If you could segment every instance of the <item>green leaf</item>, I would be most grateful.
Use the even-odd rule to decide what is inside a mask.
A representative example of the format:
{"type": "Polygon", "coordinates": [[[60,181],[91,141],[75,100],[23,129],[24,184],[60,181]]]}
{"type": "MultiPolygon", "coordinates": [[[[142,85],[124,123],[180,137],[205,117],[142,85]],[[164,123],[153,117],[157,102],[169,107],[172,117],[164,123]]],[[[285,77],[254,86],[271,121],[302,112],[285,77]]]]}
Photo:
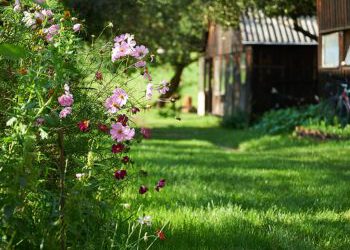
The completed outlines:
{"type": "Polygon", "coordinates": [[[2,56],[7,59],[14,60],[16,60],[25,57],[27,53],[27,50],[21,46],[17,45],[9,44],[4,43],[6,44],[0,44],[0,56],[2,56]]]}

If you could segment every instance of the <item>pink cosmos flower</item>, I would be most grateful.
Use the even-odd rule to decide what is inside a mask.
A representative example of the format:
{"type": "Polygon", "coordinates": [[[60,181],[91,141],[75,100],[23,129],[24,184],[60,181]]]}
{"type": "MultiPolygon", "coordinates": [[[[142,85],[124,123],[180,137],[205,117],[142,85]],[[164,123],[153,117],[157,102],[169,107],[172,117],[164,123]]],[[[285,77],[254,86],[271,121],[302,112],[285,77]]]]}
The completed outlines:
{"type": "Polygon", "coordinates": [[[72,113],[72,108],[70,107],[66,107],[62,110],[61,111],[59,115],[60,118],[65,118],[72,113]]]}
{"type": "Polygon", "coordinates": [[[126,40],[126,35],[128,34],[122,34],[120,35],[115,37],[114,41],[117,43],[120,43],[126,40]]]}
{"type": "Polygon", "coordinates": [[[136,42],[134,40],[134,35],[132,35],[128,33],[124,34],[120,34],[122,35],[115,37],[114,41],[117,43],[119,43],[126,42],[132,49],[136,44],[136,42]]]}
{"type": "Polygon", "coordinates": [[[34,14],[34,15],[36,19],[41,21],[42,23],[47,17],[47,19],[51,19],[53,16],[53,12],[50,10],[48,10],[44,9],[40,11],[36,11],[34,14]]]}
{"type": "Polygon", "coordinates": [[[53,35],[49,34],[48,33],[45,37],[45,40],[48,42],[52,42],[53,40],[53,35]]]}
{"type": "Polygon", "coordinates": [[[121,180],[124,179],[127,174],[126,170],[117,170],[114,175],[117,180],[121,180]]]}
{"type": "Polygon", "coordinates": [[[51,25],[49,28],[45,29],[44,28],[44,33],[54,35],[58,34],[59,30],[60,30],[60,26],[57,24],[53,24],[55,25],[51,25]]]}
{"type": "Polygon", "coordinates": [[[132,140],[135,134],[135,130],[134,129],[129,127],[130,126],[124,126],[124,130],[125,140],[132,140]]]}
{"type": "Polygon", "coordinates": [[[75,24],[73,26],[73,31],[75,32],[79,32],[81,29],[82,25],[79,23],[75,24]]]}
{"type": "Polygon", "coordinates": [[[161,85],[158,89],[159,93],[164,95],[165,94],[169,91],[169,83],[167,81],[163,80],[161,83],[161,85]]]}
{"type": "Polygon", "coordinates": [[[49,19],[53,17],[53,12],[51,10],[43,9],[41,12],[41,14],[45,17],[49,19]]]}
{"type": "Polygon", "coordinates": [[[121,142],[130,140],[134,137],[135,133],[135,131],[134,129],[129,127],[130,126],[123,126],[123,124],[119,122],[112,124],[110,132],[112,139],[116,140],[117,142],[121,142]]]}
{"type": "Polygon", "coordinates": [[[112,62],[114,62],[120,58],[131,54],[132,50],[129,45],[125,42],[123,42],[119,44],[115,44],[115,46],[112,50],[112,62]]]}
{"type": "Polygon", "coordinates": [[[148,190],[148,188],[146,186],[142,185],[141,187],[140,185],[139,192],[141,195],[146,193],[148,190]]]}
{"type": "Polygon", "coordinates": [[[125,105],[128,99],[128,95],[127,94],[124,90],[120,88],[116,88],[113,92],[113,95],[107,98],[105,102],[105,107],[107,108],[108,112],[112,113],[112,114],[117,112],[119,111],[121,107],[125,105]]]}
{"type": "Polygon", "coordinates": [[[146,98],[147,100],[151,100],[153,95],[153,85],[152,83],[148,83],[146,89],[146,98]]]}
{"type": "Polygon", "coordinates": [[[134,64],[136,66],[134,67],[141,68],[146,66],[146,62],[144,61],[139,61],[134,64]]]}
{"type": "Polygon", "coordinates": [[[43,30],[46,35],[45,39],[49,42],[52,42],[53,41],[53,37],[59,33],[60,27],[60,26],[56,24],[57,25],[52,25],[48,28],[43,30]]]}
{"type": "Polygon", "coordinates": [[[128,34],[129,33],[125,34],[126,42],[129,46],[131,49],[132,51],[136,45],[136,41],[134,39],[134,35],[128,34]]]}
{"type": "Polygon", "coordinates": [[[149,52],[149,50],[143,45],[139,46],[136,46],[133,52],[132,51],[132,56],[136,58],[137,59],[141,59],[146,56],[149,52]]]}
{"type": "Polygon", "coordinates": [[[144,139],[150,139],[151,137],[151,129],[147,128],[141,128],[141,133],[144,139]]]}
{"type": "Polygon", "coordinates": [[[73,102],[74,102],[73,95],[68,92],[64,93],[66,94],[61,95],[58,99],[59,104],[64,107],[68,107],[72,106],[73,102]]]}
{"type": "Polygon", "coordinates": [[[83,132],[87,132],[89,130],[89,126],[90,122],[89,120],[82,120],[84,121],[80,121],[77,125],[80,130],[81,131],[83,132]]]}

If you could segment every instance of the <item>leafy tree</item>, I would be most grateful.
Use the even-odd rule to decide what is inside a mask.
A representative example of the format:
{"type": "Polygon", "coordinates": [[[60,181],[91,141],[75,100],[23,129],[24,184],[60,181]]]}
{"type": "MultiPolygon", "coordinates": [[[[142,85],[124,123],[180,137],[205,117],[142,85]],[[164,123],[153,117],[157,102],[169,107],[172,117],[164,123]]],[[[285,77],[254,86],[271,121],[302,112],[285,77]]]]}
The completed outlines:
{"type": "Polygon", "coordinates": [[[314,15],[316,11],[316,0],[300,0],[296,1],[292,0],[254,0],[257,7],[264,10],[266,14],[273,15],[283,15],[291,17],[293,19],[294,29],[300,32],[314,40],[318,40],[318,37],[304,29],[298,24],[297,19],[298,17],[303,16],[310,15],[314,15]]]}
{"type": "Polygon", "coordinates": [[[158,49],[165,52],[158,56],[158,61],[170,63],[174,69],[174,75],[170,81],[171,85],[170,90],[167,94],[160,96],[163,98],[168,98],[175,92],[179,85],[184,68],[192,62],[197,60],[198,52],[203,52],[205,45],[207,28],[209,20],[217,19],[220,23],[227,19],[226,24],[232,24],[234,20],[238,20],[241,1],[223,1],[224,9],[216,1],[210,0],[183,0],[179,1],[167,0],[130,0],[124,1],[102,0],[98,1],[90,0],[67,0],[66,4],[79,12],[82,17],[85,18],[89,34],[94,33],[102,28],[110,21],[114,23],[119,34],[127,31],[135,34],[151,47],[153,51],[158,49]]]}
{"type": "Polygon", "coordinates": [[[153,51],[161,48],[165,52],[158,57],[159,61],[170,63],[174,69],[174,75],[170,81],[171,85],[170,91],[166,94],[161,96],[163,98],[169,98],[177,89],[180,83],[182,73],[185,67],[197,59],[198,53],[204,51],[207,34],[207,29],[209,22],[213,21],[228,26],[233,26],[238,24],[240,13],[248,7],[264,9],[269,15],[290,15],[295,21],[295,28],[312,37],[308,32],[301,29],[296,22],[296,17],[302,15],[311,14],[315,12],[315,5],[314,0],[302,0],[298,1],[288,0],[239,0],[235,1],[229,0],[183,0],[179,1],[171,0],[124,0],[119,1],[109,0],[66,0],[66,4],[79,12],[82,17],[86,19],[86,23],[90,34],[95,32],[106,26],[109,21],[113,22],[120,33],[127,32],[131,32],[142,38],[144,43],[147,43],[151,47],[153,51]]]}

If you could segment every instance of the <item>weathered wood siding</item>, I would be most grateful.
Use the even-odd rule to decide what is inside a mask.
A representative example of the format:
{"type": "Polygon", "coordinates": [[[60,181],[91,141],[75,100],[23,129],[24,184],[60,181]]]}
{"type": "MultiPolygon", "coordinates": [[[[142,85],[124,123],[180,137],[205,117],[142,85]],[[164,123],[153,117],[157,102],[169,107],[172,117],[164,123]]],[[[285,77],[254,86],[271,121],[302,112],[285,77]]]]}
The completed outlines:
{"type": "Polygon", "coordinates": [[[343,81],[346,79],[350,80],[350,67],[341,65],[341,62],[345,59],[346,53],[350,45],[350,0],[317,0],[317,13],[319,29],[319,33],[318,60],[318,64],[320,84],[320,92],[324,95],[328,95],[329,89],[326,85],[332,85],[333,82],[336,86],[336,81],[343,81]],[[328,34],[333,33],[338,31],[339,39],[339,56],[340,58],[339,67],[332,68],[328,68],[322,67],[322,36],[328,34]]]}
{"type": "Polygon", "coordinates": [[[319,33],[327,33],[336,31],[340,31],[346,29],[350,29],[350,0],[317,0],[317,12],[319,24],[319,33]]]}
{"type": "MultiPolygon", "coordinates": [[[[198,100],[202,100],[199,114],[209,113],[221,116],[230,116],[240,112],[258,115],[278,105],[284,107],[312,102],[317,91],[317,43],[307,38],[302,38],[300,34],[293,36],[282,33],[273,41],[271,37],[266,41],[253,41],[242,40],[242,32],[239,27],[226,29],[218,25],[212,24],[209,28],[206,50],[204,56],[200,63],[204,77],[201,77],[198,100]],[[276,101],[276,95],[271,94],[272,88],[276,88],[279,94],[276,101]]],[[[263,25],[274,25],[279,29],[279,25],[284,25],[285,31],[290,29],[289,22],[279,23],[275,20],[267,20],[263,25]]],[[[303,23],[315,25],[315,18],[306,18],[303,23]]],[[[248,28],[245,32],[248,38],[253,30],[248,28]]],[[[316,32],[317,28],[310,28],[311,31],[316,32]]],[[[255,19],[250,25],[257,23],[255,19]]]]}

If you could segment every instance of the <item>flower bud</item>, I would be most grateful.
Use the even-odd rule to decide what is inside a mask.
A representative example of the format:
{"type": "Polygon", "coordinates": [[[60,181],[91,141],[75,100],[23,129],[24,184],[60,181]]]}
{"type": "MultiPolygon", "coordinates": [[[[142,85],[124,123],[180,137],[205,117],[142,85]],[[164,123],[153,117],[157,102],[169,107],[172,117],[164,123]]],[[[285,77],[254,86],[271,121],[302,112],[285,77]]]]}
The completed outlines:
{"type": "Polygon", "coordinates": [[[143,235],[143,240],[146,241],[148,240],[148,236],[146,231],[144,237],[143,235]]]}

